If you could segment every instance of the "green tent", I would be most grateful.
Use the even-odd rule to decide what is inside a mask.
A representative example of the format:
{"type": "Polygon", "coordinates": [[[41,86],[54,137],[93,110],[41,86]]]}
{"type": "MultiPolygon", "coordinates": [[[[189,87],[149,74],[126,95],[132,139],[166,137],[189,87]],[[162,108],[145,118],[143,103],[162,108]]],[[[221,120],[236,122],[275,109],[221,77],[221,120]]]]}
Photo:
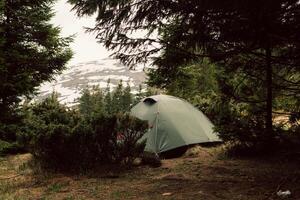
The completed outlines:
{"type": "Polygon", "coordinates": [[[147,120],[149,124],[149,131],[143,136],[142,140],[147,139],[146,144],[145,151],[157,153],[161,153],[180,147],[192,144],[215,142],[220,142],[221,140],[213,130],[213,125],[207,117],[200,111],[186,101],[169,95],[156,95],[145,98],[131,109],[131,114],[136,117],[142,120],[147,120]]]}

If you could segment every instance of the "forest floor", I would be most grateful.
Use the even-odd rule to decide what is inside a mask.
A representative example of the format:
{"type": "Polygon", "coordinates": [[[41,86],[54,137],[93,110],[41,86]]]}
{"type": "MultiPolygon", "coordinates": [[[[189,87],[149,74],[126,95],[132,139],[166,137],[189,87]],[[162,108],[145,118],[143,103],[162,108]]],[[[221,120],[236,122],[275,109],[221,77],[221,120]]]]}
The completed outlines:
{"type": "Polygon", "coordinates": [[[222,148],[204,148],[198,147],[189,151],[181,158],[165,160],[162,161],[162,166],[157,168],[152,168],[148,166],[137,166],[131,170],[115,172],[99,171],[89,175],[70,175],[55,173],[47,173],[32,169],[27,163],[31,160],[31,154],[23,154],[14,156],[0,157],[0,200],[36,199],[45,200],[51,199],[58,200],[90,200],[95,199],[106,200],[126,200],[130,199],[135,200],[172,200],[179,199],[186,200],[193,199],[197,200],[201,199],[210,200],[223,199],[242,200],[251,199],[255,200],[272,199],[282,199],[275,194],[280,190],[290,190],[291,194],[290,199],[300,199],[300,173],[299,162],[292,162],[285,159],[274,156],[266,158],[251,158],[235,159],[226,157],[222,152],[222,148]]]}

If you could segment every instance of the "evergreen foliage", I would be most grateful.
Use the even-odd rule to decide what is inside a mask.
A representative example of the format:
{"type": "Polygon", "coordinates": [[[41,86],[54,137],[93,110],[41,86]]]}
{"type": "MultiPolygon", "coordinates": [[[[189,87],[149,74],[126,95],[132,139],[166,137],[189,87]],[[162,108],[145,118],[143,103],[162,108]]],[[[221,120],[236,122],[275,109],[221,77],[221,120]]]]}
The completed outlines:
{"type": "MultiPolygon", "coordinates": [[[[51,80],[53,75],[57,74],[65,68],[65,65],[72,55],[69,45],[72,40],[70,37],[66,38],[59,37],[60,29],[51,24],[50,21],[54,14],[51,7],[53,6],[54,0],[6,0],[0,2],[0,46],[1,44],[0,53],[0,114],[0,129],[8,135],[9,131],[4,127],[13,126],[17,123],[20,123],[21,116],[18,115],[18,104],[24,96],[29,97],[33,95],[36,89],[42,82],[51,80]]],[[[1,133],[0,138],[12,140],[17,136],[12,132],[9,139],[1,133]]]]}
{"type": "MultiPolygon", "coordinates": [[[[224,139],[247,141],[249,135],[251,141],[258,140],[271,144],[277,136],[273,121],[274,113],[282,111],[290,116],[291,122],[299,117],[300,71],[299,9],[300,5],[298,1],[275,0],[255,1],[193,1],[174,1],[156,0],[138,1],[134,0],[124,1],[92,1],[69,0],[79,16],[90,15],[97,13],[97,22],[95,27],[88,30],[97,33],[97,37],[109,50],[113,50],[116,57],[126,64],[131,65],[141,62],[145,62],[157,55],[153,62],[157,67],[150,70],[149,84],[173,90],[168,91],[173,94],[177,91],[179,96],[185,96],[182,92],[182,87],[191,88],[187,84],[193,84],[194,77],[189,81],[190,71],[186,66],[196,62],[208,64],[206,58],[218,68],[216,79],[218,91],[214,100],[218,104],[211,104],[217,112],[215,121],[219,127],[219,131],[224,134],[224,139]],[[141,30],[146,32],[145,37],[136,38],[133,33],[141,30]],[[158,34],[157,40],[150,36],[154,32],[158,34]],[[188,75],[185,79],[182,74],[188,75]],[[182,85],[184,80],[186,85],[182,85]]],[[[203,78],[202,87],[210,86],[211,80],[203,78]]],[[[198,74],[206,74],[205,70],[201,70],[201,63],[200,68],[191,73],[198,74]]],[[[203,88],[199,88],[197,96],[202,96],[203,88]]]]}
{"type": "Polygon", "coordinates": [[[126,87],[123,86],[123,81],[120,81],[115,89],[111,92],[110,85],[110,80],[107,81],[107,87],[103,90],[97,86],[92,88],[91,90],[87,88],[82,91],[82,95],[79,99],[79,109],[82,114],[86,117],[93,115],[97,115],[101,114],[108,115],[113,115],[113,114],[129,112],[134,102],[135,97],[131,93],[131,89],[128,83],[126,87]]]}
{"type": "Polygon", "coordinates": [[[57,94],[53,93],[50,97],[41,102],[28,107],[26,111],[25,126],[22,131],[19,141],[24,143],[37,160],[45,167],[60,170],[87,170],[101,165],[112,164],[131,166],[135,158],[140,156],[144,152],[145,143],[138,142],[148,128],[147,122],[134,118],[127,113],[133,100],[129,85],[124,88],[121,81],[119,85],[112,93],[107,87],[103,92],[98,86],[91,89],[84,89],[80,98],[78,108],[69,108],[60,104],[57,98],[57,94]],[[111,107],[111,112],[108,113],[106,107],[111,107]],[[108,95],[113,97],[108,99],[108,95]]]}

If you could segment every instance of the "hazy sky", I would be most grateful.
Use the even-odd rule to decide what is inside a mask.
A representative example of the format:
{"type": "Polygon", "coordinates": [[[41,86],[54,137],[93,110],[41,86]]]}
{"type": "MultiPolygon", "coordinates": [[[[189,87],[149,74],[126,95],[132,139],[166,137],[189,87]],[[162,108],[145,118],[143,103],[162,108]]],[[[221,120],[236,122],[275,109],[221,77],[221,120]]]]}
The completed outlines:
{"type": "Polygon", "coordinates": [[[97,60],[108,57],[110,54],[101,44],[97,43],[95,39],[95,35],[89,33],[85,33],[84,27],[93,27],[95,18],[94,17],[84,18],[79,18],[76,16],[74,11],[71,11],[71,5],[66,3],[67,0],[58,0],[54,8],[56,15],[53,19],[53,23],[62,28],[61,32],[62,36],[68,36],[73,34],[77,34],[76,35],[75,39],[71,47],[74,52],[73,59],[69,63],[69,65],[77,64],[77,63],[95,60],[97,60]]]}

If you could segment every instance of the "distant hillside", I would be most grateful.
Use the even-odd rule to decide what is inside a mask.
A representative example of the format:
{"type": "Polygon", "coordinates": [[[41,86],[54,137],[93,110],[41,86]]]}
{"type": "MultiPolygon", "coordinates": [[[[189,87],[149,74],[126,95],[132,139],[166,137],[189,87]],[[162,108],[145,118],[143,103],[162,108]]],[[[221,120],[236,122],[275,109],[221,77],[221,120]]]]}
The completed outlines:
{"type": "Polygon", "coordinates": [[[141,67],[134,70],[130,70],[116,60],[108,58],[102,60],[83,63],[69,67],[68,69],[62,72],[62,74],[56,77],[55,81],[44,83],[39,89],[38,100],[46,97],[52,93],[53,90],[59,93],[59,99],[61,103],[65,103],[69,105],[76,104],[76,100],[81,94],[82,89],[96,85],[99,85],[100,88],[106,88],[108,79],[110,79],[111,84],[110,85],[111,89],[117,86],[120,80],[123,80],[124,84],[130,83],[129,84],[134,92],[137,90],[139,85],[145,82],[146,76],[141,67]]]}

